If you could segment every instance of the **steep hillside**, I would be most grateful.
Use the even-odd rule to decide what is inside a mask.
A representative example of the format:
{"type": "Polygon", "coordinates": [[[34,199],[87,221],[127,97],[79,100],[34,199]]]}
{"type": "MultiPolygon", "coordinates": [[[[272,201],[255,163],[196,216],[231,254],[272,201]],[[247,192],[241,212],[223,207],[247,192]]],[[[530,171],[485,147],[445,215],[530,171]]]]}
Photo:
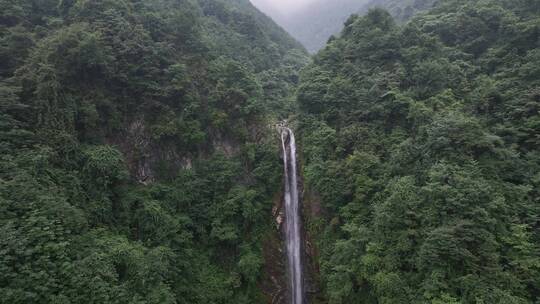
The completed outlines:
{"type": "Polygon", "coordinates": [[[298,78],[297,72],[307,60],[304,50],[289,36],[245,1],[194,0],[72,0],[68,1],[0,0],[0,234],[0,303],[262,303],[264,298],[260,286],[263,258],[261,242],[274,229],[271,213],[273,196],[280,189],[281,171],[278,149],[267,125],[290,107],[291,91],[298,78]]]}
{"type": "Polygon", "coordinates": [[[311,219],[308,225],[320,248],[321,277],[329,303],[537,303],[540,299],[540,192],[540,123],[540,6],[534,1],[496,0],[478,1],[448,0],[403,26],[398,26],[387,11],[379,9],[370,11],[365,17],[350,17],[341,35],[315,56],[314,61],[303,73],[298,95],[301,112],[298,116],[299,134],[304,155],[304,173],[309,196],[322,200],[322,218],[311,219]]]}

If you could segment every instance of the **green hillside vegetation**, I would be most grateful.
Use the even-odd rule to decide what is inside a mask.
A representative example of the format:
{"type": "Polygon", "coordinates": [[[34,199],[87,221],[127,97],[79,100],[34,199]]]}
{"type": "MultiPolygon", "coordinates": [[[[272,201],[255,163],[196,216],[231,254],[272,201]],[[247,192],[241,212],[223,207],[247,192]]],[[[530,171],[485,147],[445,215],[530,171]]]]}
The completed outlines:
{"type": "Polygon", "coordinates": [[[399,27],[387,11],[379,9],[372,10],[364,17],[353,16],[347,22],[340,38],[334,39],[314,57],[314,62],[302,74],[298,97],[301,112],[297,114],[304,157],[304,174],[310,192],[320,194],[324,209],[324,218],[311,220],[309,226],[321,250],[321,277],[329,303],[446,303],[539,303],[540,299],[540,91],[540,7],[537,1],[495,0],[475,1],[449,0],[440,2],[436,8],[399,27]]]}
{"type": "Polygon", "coordinates": [[[308,61],[304,50],[283,31],[251,6],[248,1],[193,0],[62,0],[0,0],[0,235],[0,303],[259,303],[263,301],[258,283],[261,274],[262,256],[260,242],[270,230],[272,198],[280,188],[281,166],[277,147],[268,135],[267,124],[291,107],[291,88],[298,81],[297,71],[308,61]]]}

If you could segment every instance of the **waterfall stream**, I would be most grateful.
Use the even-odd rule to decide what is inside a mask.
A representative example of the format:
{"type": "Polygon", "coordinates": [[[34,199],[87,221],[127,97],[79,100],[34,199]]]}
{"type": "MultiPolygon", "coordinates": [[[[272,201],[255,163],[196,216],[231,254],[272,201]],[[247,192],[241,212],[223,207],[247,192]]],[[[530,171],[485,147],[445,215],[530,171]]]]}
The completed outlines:
{"type": "Polygon", "coordinates": [[[291,295],[291,304],[304,304],[303,279],[301,256],[301,232],[300,234],[301,222],[299,208],[299,201],[297,175],[296,150],[296,146],[294,134],[291,129],[282,126],[281,131],[281,135],[283,154],[285,181],[285,189],[284,193],[285,209],[286,244],[288,263],[288,267],[291,295]]]}

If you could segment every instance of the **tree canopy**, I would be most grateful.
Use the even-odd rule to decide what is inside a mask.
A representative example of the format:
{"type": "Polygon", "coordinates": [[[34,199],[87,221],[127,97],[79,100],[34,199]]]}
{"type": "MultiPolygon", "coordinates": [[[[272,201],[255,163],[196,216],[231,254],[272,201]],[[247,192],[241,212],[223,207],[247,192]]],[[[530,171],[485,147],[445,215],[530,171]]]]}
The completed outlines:
{"type": "Polygon", "coordinates": [[[271,140],[267,125],[292,107],[291,88],[298,80],[298,70],[308,61],[303,48],[246,1],[196,0],[70,0],[66,1],[0,0],[0,233],[0,303],[258,303],[264,297],[258,285],[262,270],[262,240],[272,229],[271,209],[273,197],[280,187],[280,166],[278,147],[271,140]]]}
{"type": "Polygon", "coordinates": [[[325,224],[310,225],[321,249],[321,275],[328,303],[537,303],[540,299],[540,236],[538,183],[540,170],[539,133],[540,75],[536,66],[540,66],[538,54],[540,20],[538,6],[534,1],[509,1],[501,0],[469,1],[441,1],[431,10],[400,26],[383,9],[372,9],[365,17],[353,16],[347,21],[340,37],[332,40],[315,58],[302,74],[298,95],[300,110],[298,117],[305,162],[304,171],[309,190],[322,198],[325,224]]]}

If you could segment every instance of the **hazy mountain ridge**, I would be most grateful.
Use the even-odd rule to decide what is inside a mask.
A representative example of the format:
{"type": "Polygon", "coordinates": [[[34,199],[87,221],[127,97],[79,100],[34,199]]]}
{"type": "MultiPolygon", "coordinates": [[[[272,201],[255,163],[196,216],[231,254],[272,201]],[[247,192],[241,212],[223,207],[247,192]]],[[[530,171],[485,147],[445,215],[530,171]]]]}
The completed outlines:
{"type": "Polygon", "coordinates": [[[364,11],[370,8],[379,7],[383,8],[389,11],[392,16],[399,22],[403,22],[406,21],[412,17],[418,12],[432,8],[438,0],[372,0],[364,7],[364,11]]]}
{"type": "Polygon", "coordinates": [[[301,43],[311,53],[315,53],[326,45],[328,39],[333,35],[339,34],[343,27],[344,22],[353,14],[364,14],[371,8],[380,7],[389,11],[398,22],[403,22],[414,16],[417,12],[431,8],[437,0],[336,0],[332,1],[324,0],[318,0],[310,4],[304,6],[289,13],[283,13],[266,2],[258,3],[260,9],[273,19],[301,43]]]}
{"type": "Polygon", "coordinates": [[[340,32],[343,26],[344,21],[353,13],[360,11],[366,4],[368,0],[340,0],[332,1],[320,0],[290,15],[276,17],[276,21],[281,25],[294,37],[305,46],[308,51],[313,53],[324,47],[329,37],[340,32]]]}

